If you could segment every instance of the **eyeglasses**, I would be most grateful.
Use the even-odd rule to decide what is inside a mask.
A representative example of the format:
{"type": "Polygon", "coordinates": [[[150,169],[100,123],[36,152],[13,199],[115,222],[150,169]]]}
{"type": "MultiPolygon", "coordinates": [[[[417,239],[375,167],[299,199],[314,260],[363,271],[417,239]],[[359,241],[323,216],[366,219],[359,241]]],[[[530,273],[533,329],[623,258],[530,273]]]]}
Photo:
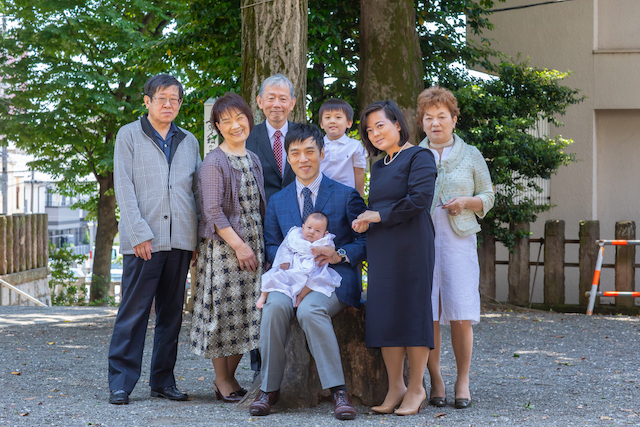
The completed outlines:
{"type": "Polygon", "coordinates": [[[164,106],[169,101],[170,105],[174,107],[179,105],[180,104],[182,100],[181,99],[160,97],[151,96],[151,99],[155,99],[160,105],[164,106]]]}

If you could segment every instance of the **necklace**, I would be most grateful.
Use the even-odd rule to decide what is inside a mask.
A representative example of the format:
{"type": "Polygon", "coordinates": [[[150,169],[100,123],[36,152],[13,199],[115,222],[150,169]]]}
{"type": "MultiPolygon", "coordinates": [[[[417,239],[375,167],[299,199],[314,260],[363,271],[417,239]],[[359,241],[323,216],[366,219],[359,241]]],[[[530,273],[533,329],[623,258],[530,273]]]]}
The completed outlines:
{"type": "Polygon", "coordinates": [[[450,140],[444,143],[438,144],[429,141],[429,147],[435,149],[441,149],[447,147],[448,147],[454,144],[454,140],[453,136],[450,140]]]}
{"type": "Polygon", "coordinates": [[[383,160],[384,165],[388,165],[394,160],[395,160],[398,156],[406,147],[412,145],[407,142],[406,142],[398,152],[394,155],[387,161],[387,157],[389,157],[388,153],[383,160]]]}

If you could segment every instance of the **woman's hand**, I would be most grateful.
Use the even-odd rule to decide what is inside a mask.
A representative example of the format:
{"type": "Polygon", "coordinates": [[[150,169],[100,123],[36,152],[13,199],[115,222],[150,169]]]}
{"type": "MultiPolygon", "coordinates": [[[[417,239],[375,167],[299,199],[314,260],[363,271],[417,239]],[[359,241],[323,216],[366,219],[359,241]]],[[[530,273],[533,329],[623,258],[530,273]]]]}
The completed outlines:
{"type": "Polygon", "coordinates": [[[367,210],[359,215],[352,223],[352,229],[358,233],[362,233],[368,230],[370,223],[377,223],[381,222],[381,218],[378,211],[367,210]]]}
{"type": "Polygon", "coordinates": [[[258,264],[257,259],[253,251],[249,245],[243,242],[241,245],[234,249],[239,262],[240,269],[243,270],[247,269],[250,271],[256,271],[258,264]]]}
{"type": "Polygon", "coordinates": [[[441,207],[448,210],[449,215],[454,216],[460,215],[464,209],[469,209],[475,212],[482,210],[482,201],[478,196],[470,197],[461,196],[457,197],[454,197],[441,207]]]}

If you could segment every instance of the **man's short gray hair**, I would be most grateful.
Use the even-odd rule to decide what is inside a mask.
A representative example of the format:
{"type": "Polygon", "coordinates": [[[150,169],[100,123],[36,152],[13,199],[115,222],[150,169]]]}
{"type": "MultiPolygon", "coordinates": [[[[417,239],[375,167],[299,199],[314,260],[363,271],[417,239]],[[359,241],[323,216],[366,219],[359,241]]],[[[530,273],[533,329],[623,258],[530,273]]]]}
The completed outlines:
{"type": "Polygon", "coordinates": [[[280,87],[284,86],[288,86],[290,90],[291,98],[295,100],[294,88],[292,83],[284,74],[279,73],[269,77],[263,81],[260,87],[259,93],[258,95],[262,97],[267,86],[278,86],[280,87]]]}

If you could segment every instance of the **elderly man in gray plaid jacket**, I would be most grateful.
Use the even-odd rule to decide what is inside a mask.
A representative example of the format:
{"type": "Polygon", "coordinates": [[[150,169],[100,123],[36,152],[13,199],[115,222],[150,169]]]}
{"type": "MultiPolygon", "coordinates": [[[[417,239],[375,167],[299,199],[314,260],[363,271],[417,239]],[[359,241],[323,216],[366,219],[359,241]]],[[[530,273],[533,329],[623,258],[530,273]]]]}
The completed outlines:
{"type": "Polygon", "coordinates": [[[173,122],[179,111],[183,96],[183,88],[179,81],[170,75],[157,75],[146,81],[144,100],[148,112],[137,121],[123,126],[117,134],[114,156],[114,182],[116,199],[120,209],[120,251],[124,254],[121,303],[115,323],[109,353],[109,402],[113,404],[129,404],[129,395],[140,377],[144,343],[151,305],[155,297],[156,325],[149,381],[152,397],[161,397],[172,400],[187,400],[188,396],[177,389],[174,374],[181,323],[185,284],[190,260],[195,256],[198,223],[197,180],[201,161],[198,142],[193,134],[176,126],[173,122]]]}

